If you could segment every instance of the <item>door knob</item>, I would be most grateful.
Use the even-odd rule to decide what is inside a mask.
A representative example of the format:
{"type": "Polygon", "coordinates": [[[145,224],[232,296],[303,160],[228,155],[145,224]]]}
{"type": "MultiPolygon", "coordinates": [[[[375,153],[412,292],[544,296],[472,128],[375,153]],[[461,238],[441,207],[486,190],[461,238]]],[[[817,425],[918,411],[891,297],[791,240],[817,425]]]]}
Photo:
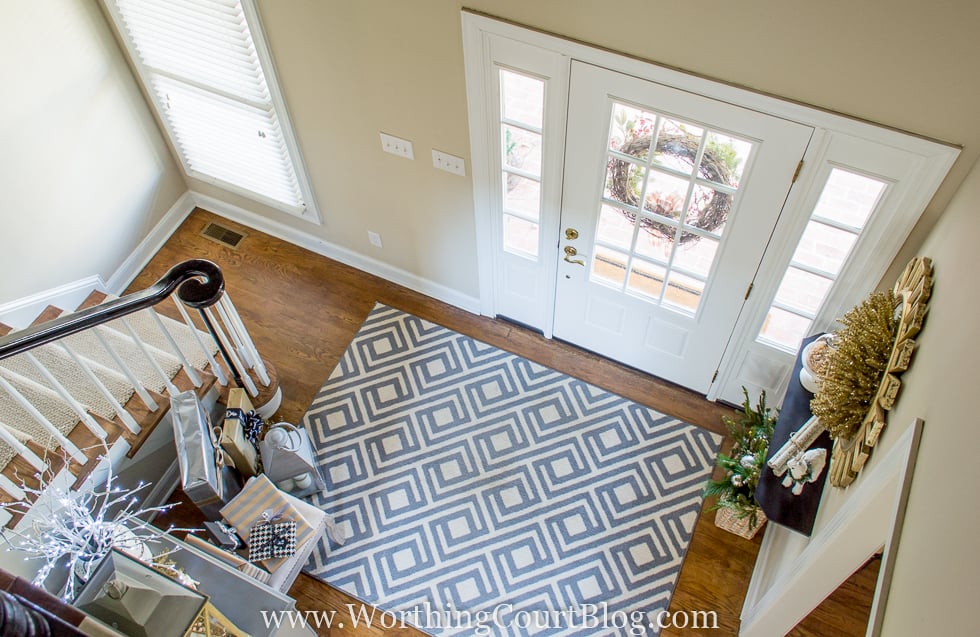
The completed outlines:
{"type": "Polygon", "coordinates": [[[579,233],[576,229],[572,228],[567,228],[565,231],[565,236],[567,240],[574,240],[579,237],[579,233]]]}
{"type": "Polygon", "coordinates": [[[576,264],[584,266],[585,262],[581,259],[571,259],[578,254],[576,248],[572,246],[565,246],[564,249],[565,256],[564,257],[564,261],[572,264],[576,264]]]}

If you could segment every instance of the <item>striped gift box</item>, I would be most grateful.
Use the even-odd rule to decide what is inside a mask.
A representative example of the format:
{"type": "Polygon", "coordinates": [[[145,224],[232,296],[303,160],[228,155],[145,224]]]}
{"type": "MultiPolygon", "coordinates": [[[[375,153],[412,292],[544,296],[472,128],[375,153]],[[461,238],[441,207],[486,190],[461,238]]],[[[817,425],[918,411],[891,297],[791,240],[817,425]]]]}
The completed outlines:
{"type": "MultiPolygon", "coordinates": [[[[313,537],[314,530],[284,495],[263,473],[249,479],[240,493],[227,503],[219,512],[228,524],[236,528],[240,536],[247,538],[255,523],[261,521],[263,512],[280,513],[280,520],[291,520],[296,522],[296,546],[300,547],[313,537]]],[[[262,565],[272,573],[289,558],[276,558],[262,561],[262,565]]]]}

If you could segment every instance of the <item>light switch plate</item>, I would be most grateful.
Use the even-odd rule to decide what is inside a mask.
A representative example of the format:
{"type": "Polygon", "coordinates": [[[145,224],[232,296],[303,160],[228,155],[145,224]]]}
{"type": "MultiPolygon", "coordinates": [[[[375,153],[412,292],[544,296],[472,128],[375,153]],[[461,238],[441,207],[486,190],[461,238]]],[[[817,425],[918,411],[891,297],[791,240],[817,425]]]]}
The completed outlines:
{"type": "Polygon", "coordinates": [[[461,176],[466,176],[465,163],[463,158],[439,151],[435,149],[432,149],[433,166],[441,170],[461,176]]]}
{"type": "Polygon", "coordinates": [[[382,132],[380,135],[383,151],[389,153],[414,161],[414,154],[412,142],[382,132]]]}

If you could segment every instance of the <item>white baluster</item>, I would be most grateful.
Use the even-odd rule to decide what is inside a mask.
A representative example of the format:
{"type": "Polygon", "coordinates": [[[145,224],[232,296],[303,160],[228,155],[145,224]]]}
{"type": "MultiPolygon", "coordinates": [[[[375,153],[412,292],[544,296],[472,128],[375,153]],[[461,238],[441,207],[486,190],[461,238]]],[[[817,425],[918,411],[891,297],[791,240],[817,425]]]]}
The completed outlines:
{"type": "Polygon", "coordinates": [[[105,328],[101,325],[93,328],[92,332],[119,368],[127,378],[137,394],[150,411],[155,411],[160,407],[143,386],[141,382],[137,376],[113,348],[102,332],[105,328]]]}
{"type": "Polygon", "coordinates": [[[89,365],[79,356],[63,341],[57,341],[62,348],[72,359],[88,379],[100,392],[113,408],[117,415],[125,425],[132,433],[136,434],[141,431],[141,427],[135,419],[115,397],[111,392],[91,369],[89,365]]]}
{"type": "Polygon", "coordinates": [[[108,434],[95,420],[87,411],[67,390],[39,360],[30,352],[25,352],[23,355],[29,360],[42,376],[48,384],[75,413],[83,424],[100,440],[105,440],[108,434]]]}
{"type": "Polygon", "coordinates": [[[258,396],[258,391],[254,383],[248,374],[248,369],[241,362],[233,349],[230,345],[229,339],[209,308],[205,308],[204,310],[216,333],[217,338],[225,349],[232,364],[238,372],[245,387],[245,388],[252,397],[258,396]]]}
{"type": "Polygon", "coordinates": [[[174,353],[180,361],[186,374],[195,387],[201,387],[203,383],[200,376],[196,370],[187,359],[174,338],[164,324],[157,313],[152,308],[145,311],[152,317],[158,328],[164,336],[174,353]]]}
{"type": "Polygon", "coordinates": [[[31,465],[40,472],[47,471],[47,464],[29,448],[25,445],[14,435],[6,424],[0,422],[0,439],[5,442],[31,465]]]}
{"type": "Polygon", "coordinates": [[[27,493],[4,475],[0,474],[0,487],[13,498],[18,501],[23,501],[27,499],[27,493]]]}
{"type": "Polygon", "coordinates": [[[271,385],[271,380],[263,361],[253,341],[227,291],[219,301],[219,304],[223,304],[230,318],[232,323],[239,331],[245,346],[250,352],[253,358],[256,371],[262,383],[267,386],[271,385]]]}
{"type": "Polygon", "coordinates": [[[167,373],[163,370],[158,361],[154,358],[127,319],[124,317],[119,320],[125,328],[130,337],[160,376],[164,381],[166,387],[171,396],[178,394],[180,390],[173,384],[167,373]]]}
{"type": "Polygon", "coordinates": [[[41,427],[45,429],[73,459],[82,464],[86,463],[88,459],[74,443],[73,443],[62,433],[39,411],[4,378],[0,375],[0,388],[8,393],[41,427]]]}
{"type": "Polygon", "coordinates": [[[217,362],[211,350],[205,343],[201,335],[201,332],[193,322],[191,318],[183,306],[182,302],[175,296],[171,296],[185,322],[191,329],[194,337],[199,346],[206,356],[209,362],[212,371],[216,377],[219,384],[225,387],[228,383],[228,378],[223,369],[217,362]]]}
{"type": "Polygon", "coordinates": [[[250,369],[255,366],[251,356],[251,353],[245,345],[243,340],[240,335],[236,326],[231,320],[220,298],[218,303],[214,306],[220,316],[222,321],[226,327],[231,338],[234,342],[239,355],[242,359],[245,365],[250,369]]]}

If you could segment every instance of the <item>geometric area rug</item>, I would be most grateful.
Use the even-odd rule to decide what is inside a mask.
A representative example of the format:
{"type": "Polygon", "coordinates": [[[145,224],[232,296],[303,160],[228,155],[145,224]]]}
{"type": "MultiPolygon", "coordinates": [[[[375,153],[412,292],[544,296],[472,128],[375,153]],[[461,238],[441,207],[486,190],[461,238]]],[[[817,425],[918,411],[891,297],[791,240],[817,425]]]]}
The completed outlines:
{"type": "Polygon", "coordinates": [[[348,539],[342,547],[325,538],[306,567],[308,573],[387,613],[384,621],[411,624],[431,635],[657,635],[657,613],[667,609],[702,503],[701,493],[719,449],[721,437],[535,363],[380,303],[374,308],[303,417],[328,486],[310,501],[332,515],[348,539]]]}

